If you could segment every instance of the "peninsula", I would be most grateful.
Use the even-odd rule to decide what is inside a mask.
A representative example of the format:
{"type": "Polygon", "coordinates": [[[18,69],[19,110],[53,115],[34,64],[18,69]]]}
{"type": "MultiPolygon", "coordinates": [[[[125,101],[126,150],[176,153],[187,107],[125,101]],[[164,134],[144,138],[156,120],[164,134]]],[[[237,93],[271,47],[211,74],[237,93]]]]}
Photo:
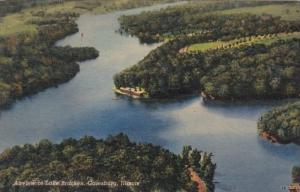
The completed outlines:
{"type": "Polygon", "coordinates": [[[59,85],[73,78],[80,70],[78,62],[96,58],[99,54],[97,50],[91,47],[80,47],[76,48],[55,46],[55,42],[67,36],[79,31],[75,20],[83,13],[103,13],[122,9],[126,9],[143,6],[166,2],[172,2],[172,0],[149,0],[145,1],[135,0],[116,0],[112,1],[100,0],[81,1],[71,0],[67,1],[63,0],[55,1],[56,0],[44,1],[29,0],[27,1],[15,0],[17,1],[0,1],[0,108],[9,105],[18,99],[24,98],[25,96],[34,94],[47,88],[59,85]]]}
{"type": "Polygon", "coordinates": [[[271,99],[292,98],[299,97],[299,78],[296,78],[300,60],[297,54],[300,50],[299,42],[300,28],[299,12],[300,4],[293,2],[239,2],[231,1],[224,3],[206,3],[201,2],[163,9],[159,11],[147,12],[136,15],[123,16],[119,19],[122,33],[127,33],[138,37],[142,43],[165,41],[165,43],[151,52],[142,60],[135,65],[115,75],[114,80],[116,88],[125,87],[141,87],[152,97],[160,98],[195,93],[205,95],[209,98],[220,100],[271,99]],[[274,10],[281,8],[290,12],[280,15],[274,10]],[[197,10],[203,10],[202,14],[197,14],[197,10]],[[267,7],[271,9],[263,9],[267,7]]]}
{"type": "Polygon", "coordinates": [[[213,178],[216,165],[212,161],[212,154],[202,152],[189,146],[185,146],[181,154],[177,155],[159,146],[155,146],[151,144],[138,144],[130,141],[126,135],[122,134],[114,136],[110,136],[103,140],[98,140],[92,137],[84,137],[78,140],[72,139],[67,139],[58,144],[54,144],[47,140],[43,140],[34,145],[27,144],[22,146],[15,146],[6,150],[0,154],[0,189],[9,192],[13,192],[17,188],[23,191],[36,191],[41,192],[61,189],[61,182],[74,181],[72,185],[64,187],[64,191],[105,191],[109,190],[134,192],[141,191],[181,191],[198,192],[197,184],[192,178],[190,174],[190,169],[193,169],[193,178],[197,176],[201,178],[202,184],[206,186],[206,192],[214,192],[213,178]],[[32,186],[27,186],[25,189],[22,183],[31,181],[32,185],[41,183],[40,187],[32,186]],[[42,185],[47,181],[54,181],[47,186],[42,185]],[[98,181],[98,185],[93,187],[97,182],[91,183],[91,179],[98,181]],[[99,187],[99,181],[107,183],[99,187]],[[90,183],[89,185],[85,185],[85,183],[90,183]],[[56,183],[58,187],[54,187],[56,183]]]}

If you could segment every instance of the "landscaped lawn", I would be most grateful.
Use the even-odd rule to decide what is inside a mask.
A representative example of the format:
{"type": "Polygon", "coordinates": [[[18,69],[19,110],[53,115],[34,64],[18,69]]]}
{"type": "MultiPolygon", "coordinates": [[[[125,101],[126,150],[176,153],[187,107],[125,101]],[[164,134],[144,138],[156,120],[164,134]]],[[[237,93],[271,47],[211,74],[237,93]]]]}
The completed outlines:
{"type": "Polygon", "coordinates": [[[223,45],[225,46],[230,44],[234,47],[242,45],[244,45],[256,43],[260,43],[268,45],[278,40],[283,39],[283,40],[287,39],[296,38],[300,38],[300,32],[293,32],[295,33],[283,34],[279,34],[276,36],[274,36],[266,38],[253,38],[244,42],[236,44],[234,44],[238,42],[242,39],[237,39],[229,41],[217,41],[205,43],[194,44],[189,46],[188,48],[188,52],[199,51],[205,51],[209,49],[213,49],[219,47],[223,45]]]}
{"type": "Polygon", "coordinates": [[[226,42],[223,41],[213,41],[215,42],[202,43],[196,44],[192,44],[194,45],[189,46],[188,51],[192,52],[193,51],[205,51],[209,49],[214,48],[223,44],[224,43],[226,42]]]}

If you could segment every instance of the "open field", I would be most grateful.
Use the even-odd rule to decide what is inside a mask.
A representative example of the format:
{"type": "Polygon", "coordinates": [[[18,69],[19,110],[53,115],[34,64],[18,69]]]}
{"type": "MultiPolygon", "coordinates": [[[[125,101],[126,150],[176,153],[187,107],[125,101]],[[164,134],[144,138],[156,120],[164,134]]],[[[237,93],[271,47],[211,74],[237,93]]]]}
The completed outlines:
{"type": "Polygon", "coordinates": [[[220,46],[226,42],[223,41],[216,41],[212,42],[204,43],[194,44],[188,47],[188,52],[199,51],[205,51],[209,49],[212,49],[216,47],[220,46]]]}
{"type": "Polygon", "coordinates": [[[21,13],[13,14],[3,17],[0,23],[0,36],[6,36],[17,33],[23,33],[23,32],[27,33],[31,33],[36,31],[36,26],[31,24],[26,23],[32,18],[32,17],[30,13],[28,12],[24,13],[21,13]]]}
{"type": "Polygon", "coordinates": [[[250,37],[242,38],[229,41],[217,41],[205,43],[194,44],[188,47],[187,50],[188,52],[201,51],[206,51],[210,49],[225,48],[230,48],[237,47],[243,45],[248,45],[256,43],[260,43],[268,45],[278,40],[282,39],[282,40],[294,38],[300,38],[300,32],[293,32],[295,33],[284,34],[280,34],[274,35],[274,34],[266,36],[250,37]]]}
{"type": "Polygon", "coordinates": [[[264,13],[271,14],[275,16],[280,16],[282,19],[287,20],[299,20],[300,16],[300,3],[289,3],[291,4],[279,5],[268,5],[253,7],[248,7],[231,9],[220,11],[216,11],[212,13],[221,14],[228,14],[247,13],[255,14],[259,15],[264,13]]]}
{"type": "Polygon", "coordinates": [[[12,14],[10,14],[2,18],[0,18],[0,36],[7,36],[12,35],[18,33],[32,33],[36,32],[37,28],[37,26],[33,24],[30,23],[30,21],[35,20],[41,18],[37,16],[33,16],[32,12],[33,13],[36,13],[40,11],[44,11],[46,13],[52,13],[62,11],[75,11],[77,10],[73,7],[75,6],[75,2],[65,2],[67,3],[53,5],[41,6],[30,8],[25,9],[20,12],[12,14]]]}

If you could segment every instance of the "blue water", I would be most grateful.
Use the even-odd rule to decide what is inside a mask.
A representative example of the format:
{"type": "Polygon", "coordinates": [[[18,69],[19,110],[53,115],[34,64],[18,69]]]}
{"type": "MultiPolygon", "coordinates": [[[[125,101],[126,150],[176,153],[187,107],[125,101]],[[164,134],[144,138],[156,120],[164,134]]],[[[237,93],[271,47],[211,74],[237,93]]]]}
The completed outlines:
{"type": "Polygon", "coordinates": [[[102,15],[84,15],[79,18],[78,23],[80,32],[65,38],[56,44],[60,45],[83,46],[92,46],[98,49],[101,55],[98,59],[80,63],[81,71],[74,79],[56,88],[51,88],[34,96],[18,101],[11,109],[1,112],[0,119],[0,150],[17,144],[32,143],[44,138],[57,142],[69,137],[79,138],[85,135],[91,135],[99,138],[103,138],[110,134],[115,134],[121,132],[128,134],[132,140],[140,142],[150,142],[161,145],[177,153],[181,151],[183,145],[189,144],[200,149],[214,153],[214,158],[217,164],[216,180],[217,184],[216,192],[283,192],[282,188],[291,182],[290,174],[292,166],[300,162],[300,153],[299,146],[293,145],[287,145],[271,144],[258,138],[256,128],[256,122],[261,113],[278,104],[274,102],[256,102],[237,104],[226,104],[218,103],[204,104],[200,97],[187,98],[168,101],[153,101],[143,102],[122,97],[117,97],[112,90],[113,85],[112,78],[114,74],[136,63],[159,45],[141,45],[136,37],[124,37],[115,32],[118,28],[117,18],[123,14],[137,13],[143,10],[160,8],[162,6],[155,6],[150,8],[137,9],[102,15]],[[80,33],[85,35],[81,38],[80,33]]]}

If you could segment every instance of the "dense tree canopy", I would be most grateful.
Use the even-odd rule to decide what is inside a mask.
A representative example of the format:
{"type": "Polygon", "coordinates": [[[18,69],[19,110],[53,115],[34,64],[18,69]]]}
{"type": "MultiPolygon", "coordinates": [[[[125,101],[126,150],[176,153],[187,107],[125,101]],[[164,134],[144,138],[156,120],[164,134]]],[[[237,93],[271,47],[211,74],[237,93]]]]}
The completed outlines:
{"type": "Polygon", "coordinates": [[[193,3],[181,6],[173,7],[152,12],[146,12],[136,15],[123,16],[119,18],[121,26],[121,32],[125,32],[138,37],[143,42],[151,43],[152,42],[163,40],[165,35],[172,37],[177,35],[188,34],[192,34],[196,32],[200,32],[208,35],[218,39],[230,39],[255,35],[261,35],[271,33],[275,33],[291,31],[300,31],[300,23],[295,21],[285,21],[280,19],[280,17],[275,17],[266,14],[262,15],[242,14],[229,14],[224,15],[215,13],[207,14],[212,11],[227,9],[238,7],[244,7],[257,6],[271,3],[270,2],[244,1],[235,2],[237,1],[227,2],[210,3],[206,4],[202,3],[193,3]]]}
{"type": "Polygon", "coordinates": [[[204,66],[213,66],[201,79],[202,90],[206,93],[216,98],[226,99],[241,98],[277,98],[298,97],[300,92],[300,86],[299,88],[300,79],[298,78],[300,58],[298,53],[300,50],[300,40],[293,39],[286,41],[279,41],[267,46],[261,44],[257,44],[252,46],[247,46],[242,48],[226,49],[219,51],[213,51],[212,53],[208,53],[204,62],[204,66]]]}
{"type": "Polygon", "coordinates": [[[202,52],[181,54],[178,53],[179,48],[190,42],[185,38],[166,43],[152,52],[136,65],[116,75],[114,79],[117,87],[143,87],[153,97],[161,97],[172,96],[181,93],[190,93],[202,91],[207,94],[217,99],[234,99],[257,98],[268,98],[297,97],[300,92],[299,81],[298,75],[300,59],[298,52],[300,51],[300,40],[295,39],[284,41],[279,41],[269,45],[257,44],[235,48],[214,50],[203,53],[202,52]]]}
{"type": "MultiPolygon", "coordinates": [[[[98,56],[98,51],[93,48],[84,48],[58,47],[54,46],[55,41],[68,35],[78,31],[75,19],[79,15],[75,13],[59,13],[47,14],[40,12],[41,19],[38,24],[38,32],[30,34],[19,34],[13,35],[0,39],[0,106],[8,104],[14,100],[28,94],[31,94],[48,87],[53,86],[71,79],[79,70],[79,65],[75,62],[94,58],[98,56]]],[[[37,22],[33,20],[32,22],[37,22]]]]}
{"type": "Polygon", "coordinates": [[[284,33],[300,31],[300,22],[283,20],[279,17],[275,17],[267,14],[255,15],[249,13],[229,14],[219,14],[213,11],[228,9],[236,7],[249,7],[270,4],[270,2],[259,2],[251,1],[247,2],[206,3],[191,4],[163,9],[159,11],[147,12],[136,15],[124,16],[120,17],[121,31],[137,36],[143,42],[149,43],[162,40],[167,36],[172,37],[169,41],[153,51],[137,64],[114,76],[114,81],[117,88],[124,87],[142,87],[151,97],[168,97],[180,94],[192,93],[201,91],[211,98],[220,99],[275,98],[297,97],[300,92],[298,75],[300,58],[298,53],[300,49],[298,39],[279,41],[270,45],[260,44],[251,44],[193,53],[180,51],[191,44],[211,42],[219,40],[240,39],[249,39],[249,43],[256,36],[275,36],[284,33]]]}
{"type": "MultiPolygon", "coordinates": [[[[0,154],[0,184],[7,192],[14,191],[12,185],[16,180],[21,181],[44,180],[82,181],[83,182],[91,180],[98,181],[131,181],[140,182],[140,185],[132,188],[120,187],[115,188],[108,191],[153,191],[157,190],[164,191],[178,191],[180,190],[192,192],[197,190],[189,175],[188,168],[192,168],[197,171],[206,184],[209,191],[213,191],[213,179],[215,166],[212,162],[212,155],[201,152],[188,146],[184,147],[182,154],[178,155],[160,147],[149,144],[138,144],[130,141],[127,136],[123,134],[111,136],[104,140],[98,140],[92,137],[84,137],[79,140],[71,139],[67,139],[58,144],[53,144],[47,140],[43,140],[35,145],[16,146],[6,150],[0,154]]],[[[103,189],[83,187],[75,191],[103,191],[103,189]]],[[[49,191],[49,189],[33,189],[20,187],[18,191],[49,191]]],[[[63,188],[55,191],[74,191],[74,189],[63,188]]]]}
{"type": "MultiPolygon", "coordinates": [[[[51,86],[57,85],[71,79],[79,70],[79,66],[76,62],[94,58],[98,56],[98,51],[93,48],[85,48],[57,47],[53,44],[58,40],[70,34],[77,32],[78,30],[75,20],[79,15],[79,13],[100,9],[104,12],[113,10],[130,8],[164,2],[172,2],[176,0],[149,0],[145,1],[135,0],[115,0],[111,1],[103,0],[90,0],[86,1],[78,0],[11,0],[7,1],[0,1],[0,21],[5,20],[4,16],[14,13],[24,13],[25,17],[30,19],[24,20],[20,19],[15,23],[21,22],[25,27],[29,26],[34,28],[33,31],[22,32],[14,31],[4,36],[0,36],[0,107],[10,104],[11,102],[28,94],[32,94],[51,86]],[[51,11],[47,11],[50,6],[51,11]]],[[[22,31],[22,27],[17,25],[13,27],[20,27],[22,31]]],[[[11,28],[8,25],[7,29],[11,28]]]]}
{"type": "Polygon", "coordinates": [[[265,132],[273,136],[282,142],[299,142],[300,140],[300,102],[295,102],[297,103],[288,104],[283,106],[277,107],[262,115],[262,116],[259,120],[258,124],[258,128],[259,132],[265,132]]]}

